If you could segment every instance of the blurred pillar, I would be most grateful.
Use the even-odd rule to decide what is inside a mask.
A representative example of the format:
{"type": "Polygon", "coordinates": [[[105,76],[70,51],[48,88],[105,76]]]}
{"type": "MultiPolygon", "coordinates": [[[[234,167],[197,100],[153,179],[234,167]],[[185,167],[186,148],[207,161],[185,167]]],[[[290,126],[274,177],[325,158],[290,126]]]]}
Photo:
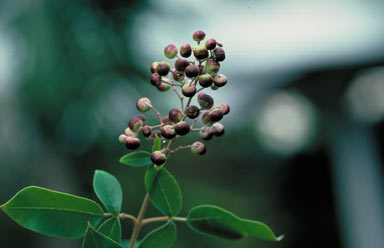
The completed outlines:
{"type": "Polygon", "coordinates": [[[380,164],[380,160],[373,137],[369,128],[347,121],[341,121],[335,124],[330,141],[330,150],[336,201],[338,209],[339,223],[341,234],[345,248],[384,248],[384,197],[382,168],[380,164]]]}

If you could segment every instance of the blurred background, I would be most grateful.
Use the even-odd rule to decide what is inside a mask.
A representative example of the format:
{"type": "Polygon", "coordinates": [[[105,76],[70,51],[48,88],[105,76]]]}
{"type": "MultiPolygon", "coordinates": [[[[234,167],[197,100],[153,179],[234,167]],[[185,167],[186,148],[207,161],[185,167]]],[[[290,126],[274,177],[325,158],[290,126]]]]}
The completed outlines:
{"type": "MultiPolygon", "coordinates": [[[[193,206],[206,203],[222,206],[241,217],[259,220],[269,224],[276,233],[285,235],[283,242],[275,243],[249,238],[237,241],[229,241],[199,235],[178,223],[179,235],[174,247],[192,248],[224,247],[229,248],[280,247],[291,248],[312,247],[375,248],[384,247],[384,196],[383,191],[384,115],[384,2],[379,0],[302,1],[224,0],[201,1],[167,0],[73,0],[61,1],[39,0],[0,0],[0,204],[4,203],[23,187],[35,185],[95,199],[92,187],[92,176],[95,169],[105,169],[121,180],[125,197],[124,208],[129,213],[137,214],[144,195],[143,179],[144,169],[125,168],[117,160],[128,151],[118,141],[118,136],[126,126],[129,118],[137,113],[135,102],[139,97],[147,96],[164,115],[179,102],[172,91],[159,92],[149,84],[151,62],[165,60],[163,49],[168,44],[192,43],[192,33],[200,29],[223,43],[227,56],[220,69],[228,78],[227,86],[211,93],[217,103],[224,101],[231,105],[231,112],[222,122],[226,128],[226,135],[207,142],[208,153],[202,157],[195,157],[187,149],[170,158],[167,166],[177,179],[183,191],[184,201],[182,216],[193,206]]],[[[80,247],[81,241],[46,237],[21,228],[0,212],[0,240],[3,247],[80,247]]],[[[189,144],[199,138],[195,133],[177,144],[189,144]]],[[[128,238],[130,223],[124,223],[124,238],[128,238]]],[[[157,212],[151,207],[147,216],[157,216],[157,212]]],[[[155,115],[148,113],[149,120],[155,120],[155,115]]],[[[148,141],[143,148],[151,147],[148,141]]]]}

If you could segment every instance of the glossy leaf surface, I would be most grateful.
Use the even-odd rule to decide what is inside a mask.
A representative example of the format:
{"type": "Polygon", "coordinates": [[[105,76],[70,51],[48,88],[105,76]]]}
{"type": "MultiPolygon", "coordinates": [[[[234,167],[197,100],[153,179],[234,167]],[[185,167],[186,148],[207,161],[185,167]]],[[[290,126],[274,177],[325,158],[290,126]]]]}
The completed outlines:
{"type": "Polygon", "coordinates": [[[138,152],[134,152],[124,155],[120,160],[121,163],[129,166],[138,167],[143,167],[152,164],[150,157],[151,154],[145,151],[136,151],[138,152]]]}
{"type": "Polygon", "coordinates": [[[118,218],[113,217],[109,219],[108,219],[97,228],[97,231],[106,236],[110,238],[116,242],[120,244],[121,240],[121,226],[120,219],[118,218]]]}
{"type": "Polygon", "coordinates": [[[121,246],[117,243],[108,237],[101,233],[97,231],[90,225],[89,225],[85,236],[83,241],[82,248],[121,248],[121,246]]]}
{"type": "Polygon", "coordinates": [[[96,170],[94,175],[93,182],[93,187],[96,194],[100,200],[104,205],[109,212],[115,214],[120,213],[121,209],[122,201],[122,190],[120,184],[116,178],[112,175],[104,171],[100,170],[96,170]]]}
{"type": "Polygon", "coordinates": [[[168,222],[168,223],[154,230],[146,235],[139,245],[138,248],[167,248],[171,247],[175,240],[177,235],[177,231],[176,226],[173,222],[168,222]]]}

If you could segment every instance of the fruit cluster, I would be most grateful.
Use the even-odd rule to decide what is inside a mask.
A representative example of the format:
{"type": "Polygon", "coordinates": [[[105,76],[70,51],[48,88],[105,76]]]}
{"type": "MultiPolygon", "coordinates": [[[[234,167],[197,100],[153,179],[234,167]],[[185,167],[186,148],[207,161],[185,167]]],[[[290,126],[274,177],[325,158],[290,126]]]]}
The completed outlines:
{"type": "Polygon", "coordinates": [[[225,58],[225,53],[221,43],[212,38],[206,40],[204,45],[201,44],[205,37],[205,33],[200,30],[193,33],[193,38],[198,44],[194,47],[187,43],[181,44],[179,51],[174,44],[167,45],[164,50],[164,55],[169,59],[176,59],[173,69],[167,61],[155,62],[151,64],[150,69],[152,74],[150,80],[151,84],[161,91],[166,91],[172,88],[180,100],[181,108],[172,108],[169,112],[168,116],[162,116],[153,106],[151,100],[145,97],[139,99],[136,104],[137,109],[141,112],[146,112],[152,109],[158,117],[160,124],[152,126],[147,125],[145,116],[137,115],[131,118],[124,132],[119,138],[120,142],[124,143],[128,149],[136,149],[140,147],[139,131],[145,137],[149,139],[161,138],[164,147],[159,151],[154,151],[151,155],[152,162],[157,165],[162,165],[171,154],[181,149],[190,148],[193,154],[202,155],[206,153],[206,147],[204,143],[197,141],[190,145],[182,146],[172,150],[171,146],[178,137],[183,136],[192,131],[199,132],[200,137],[205,140],[209,140],[214,136],[222,136],[224,133],[224,126],[219,122],[230,110],[228,103],[221,103],[214,107],[214,99],[209,95],[200,91],[209,87],[215,90],[227,84],[227,76],[218,73],[220,69],[220,64],[225,58]],[[194,127],[200,116],[204,126],[197,128],[194,127]],[[199,107],[191,104],[193,98],[196,94],[199,107]],[[184,97],[189,98],[184,108],[184,97]],[[194,57],[193,61],[188,59],[193,53],[194,57]],[[191,124],[186,121],[187,116],[191,120],[191,124]]]}

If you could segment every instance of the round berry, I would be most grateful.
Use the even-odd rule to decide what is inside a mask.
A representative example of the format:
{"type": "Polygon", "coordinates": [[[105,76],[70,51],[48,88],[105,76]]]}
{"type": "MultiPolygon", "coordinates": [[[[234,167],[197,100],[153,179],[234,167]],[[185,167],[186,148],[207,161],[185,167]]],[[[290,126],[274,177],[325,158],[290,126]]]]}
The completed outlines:
{"type": "Polygon", "coordinates": [[[191,152],[195,155],[204,155],[206,152],[206,147],[204,143],[197,141],[193,143],[191,148],[191,152]]]}
{"type": "Polygon", "coordinates": [[[180,59],[182,58],[178,59],[175,62],[175,69],[180,72],[184,72],[185,68],[191,63],[188,60],[184,59],[180,59]]]}
{"type": "Polygon", "coordinates": [[[212,123],[212,122],[209,116],[209,112],[204,112],[202,116],[202,120],[204,124],[209,125],[213,124],[212,123]]]}
{"type": "Polygon", "coordinates": [[[135,133],[133,132],[132,131],[128,126],[124,131],[124,134],[127,136],[132,137],[136,137],[135,133]]]}
{"type": "Polygon", "coordinates": [[[227,77],[225,75],[221,74],[217,74],[213,79],[213,81],[215,85],[215,86],[220,87],[222,87],[227,84],[227,77]]]}
{"type": "Polygon", "coordinates": [[[142,98],[141,98],[137,100],[136,105],[137,109],[141,112],[146,112],[151,109],[152,104],[151,103],[150,99],[149,99],[145,97],[144,97],[142,98]]]}
{"type": "Polygon", "coordinates": [[[192,49],[190,45],[191,44],[185,43],[181,45],[180,48],[180,55],[183,57],[187,58],[191,55],[192,51],[192,49]]]}
{"type": "Polygon", "coordinates": [[[212,122],[215,122],[220,121],[223,117],[223,112],[219,109],[215,109],[213,110],[209,113],[209,117],[212,122]]]}
{"type": "Polygon", "coordinates": [[[173,44],[171,44],[167,45],[164,49],[164,54],[167,58],[172,59],[176,57],[178,51],[177,47],[173,44]]]}
{"type": "Polygon", "coordinates": [[[193,34],[193,40],[198,41],[200,41],[204,39],[205,37],[205,32],[201,31],[203,30],[197,30],[199,31],[195,31],[193,34]]]}
{"type": "Polygon", "coordinates": [[[220,64],[214,60],[210,59],[208,60],[207,61],[205,65],[205,70],[207,73],[218,72],[220,69],[220,64]]]}
{"type": "Polygon", "coordinates": [[[168,91],[171,87],[171,85],[161,82],[163,83],[161,83],[157,86],[156,86],[158,90],[164,92],[164,91],[168,91]]]}
{"type": "Polygon", "coordinates": [[[127,149],[135,150],[136,149],[140,147],[140,140],[138,138],[132,137],[127,137],[125,141],[125,145],[127,149]]]}
{"type": "Polygon", "coordinates": [[[168,125],[164,125],[161,129],[161,135],[165,138],[167,139],[171,139],[175,137],[176,135],[176,133],[173,127],[174,126],[168,125]]]}
{"type": "Polygon", "coordinates": [[[185,113],[190,119],[194,119],[198,117],[200,113],[200,111],[198,107],[193,105],[189,106],[185,111],[185,113]]]}
{"type": "Polygon", "coordinates": [[[199,75],[199,68],[195,65],[191,64],[189,65],[185,68],[185,72],[186,76],[187,76],[191,78],[195,77],[195,76],[199,75]]]}
{"type": "Polygon", "coordinates": [[[142,131],[143,136],[148,137],[151,135],[152,131],[151,132],[151,127],[147,125],[143,126],[141,129],[141,133],[142,131]]]}
{"type": "Polygon", "coordinates": [[[152,162],[156,165],[161,165],[165,163],[166,159],[166,155],[160,151],[156,151],[152,152],[152,153],[150,157],[152,162]]]}
{"type": "Polygon", "coordinates": [[[230,106],[226,103],[220,103],[218,107],[219,107],[219,108],[223,113],[225,115],[229,113],[230,111],[230,106]]]}
{"type": "Polygon", "coordinates": [[[187,97],[192,97],[194,96],[196,92],[196,88],[194,84],[185,84],[182,88],[182,94],[187,97]]]}
{"type": "Polygon", "coordinates": [[[161,84],[161,76],[156,72],[152,74],[150,80],[151,84],[155,86],[157,86],[161,84]]]}
{"type": "Polygon", "coordinates": [[[201,60],[207,58],[208,58],[209,54],[207,48],[205,46],[201,45],[197,46],[193,49],[194,56],[198,59],[201,60]]]}
{"type": "Polygon", "coordinates": [[[211,38],[209,39],[205,42],[205,44],[206,48],[210,50],[214,49],[216,46],[216,40],[212,38],[211,38]]]}
{"type": "Polygon", "coordinates": [[[128,126],[133,132],[137,132],[138,129],[144,126],[146,122],[146,118],[144,116],[140,115],[137,115],[133,117],[129,120],[128,126]]]}
{"type": "Polygon", "coordinates": [[[168,73],[170,69],[170,67],[169,63],[165,61],[161,61],[157,67],[157,72],[162,76],[166,76],[168,73]]]}
{"type": "Polygon", "coordinates": [[[201,138],[205,140],[209,140],[212,139],[214,132],[213,134],[213,129],[209,127],[204,127],[200,130],[199,134],[201,138]]]}
{"type": "Polygon", "coordinates": [[[150,67],[150,69],[151,73],[155,73],[157,71],[157,67],[159,64],[159,62],[153,62],[150,67]]]}
{"type": "Polygon", "coordinates": [[[181,136],[183,135],[187,135],[185,134],[189,133],[190,129],[190,125],[186,122],[185,121],[181,121],[181,122],[176,123],[174,127],[176,134],[181,135],[181,136]]]}
{"type": "Polygon", "coordinates": [[[218,123],[215,123],[212,125],[213,133],[215,136],[222,136],[224,134],[225,130],[224,125],[221,125],[223,124],[216,122],[218,123]]]}
{"type": "Polygon", "coordinates": [[[183,114],[181,110],[177,108],[174,108],[170,110],[169,113],[168,117],[171,122],[175,123],[179,122],[183,118],[183,114]]]}
{"type": "Polygon", "coordinates": [[[202,109],[211,109],[214,103],[214,99],[212,97],[205,93],[199,93],[198,95],[198,99],[197,99],[199,104],[202,109]]]}
{"type": "Polygon", "coordinates": [[[124,143],[125,143],[125,139],[126,140],[128,136],[124,135],[126,134],[121,134],[119,137],[119,142],[124,143]]]}
{"type": "Polygon", "coordinates": [[[225,58],[225,54],[224,50],[220,47],[217,47],[213,52],[213,56],[216,61],[220,62],[224,60],[225,58]]]}
{"type": "Polygon", "coordinates": [[[213,79],[211,75],[209,74],[203,74],[198,77],[199,83],[202,87],[208,87],[212,85],[213,81],[213,79]]]}

